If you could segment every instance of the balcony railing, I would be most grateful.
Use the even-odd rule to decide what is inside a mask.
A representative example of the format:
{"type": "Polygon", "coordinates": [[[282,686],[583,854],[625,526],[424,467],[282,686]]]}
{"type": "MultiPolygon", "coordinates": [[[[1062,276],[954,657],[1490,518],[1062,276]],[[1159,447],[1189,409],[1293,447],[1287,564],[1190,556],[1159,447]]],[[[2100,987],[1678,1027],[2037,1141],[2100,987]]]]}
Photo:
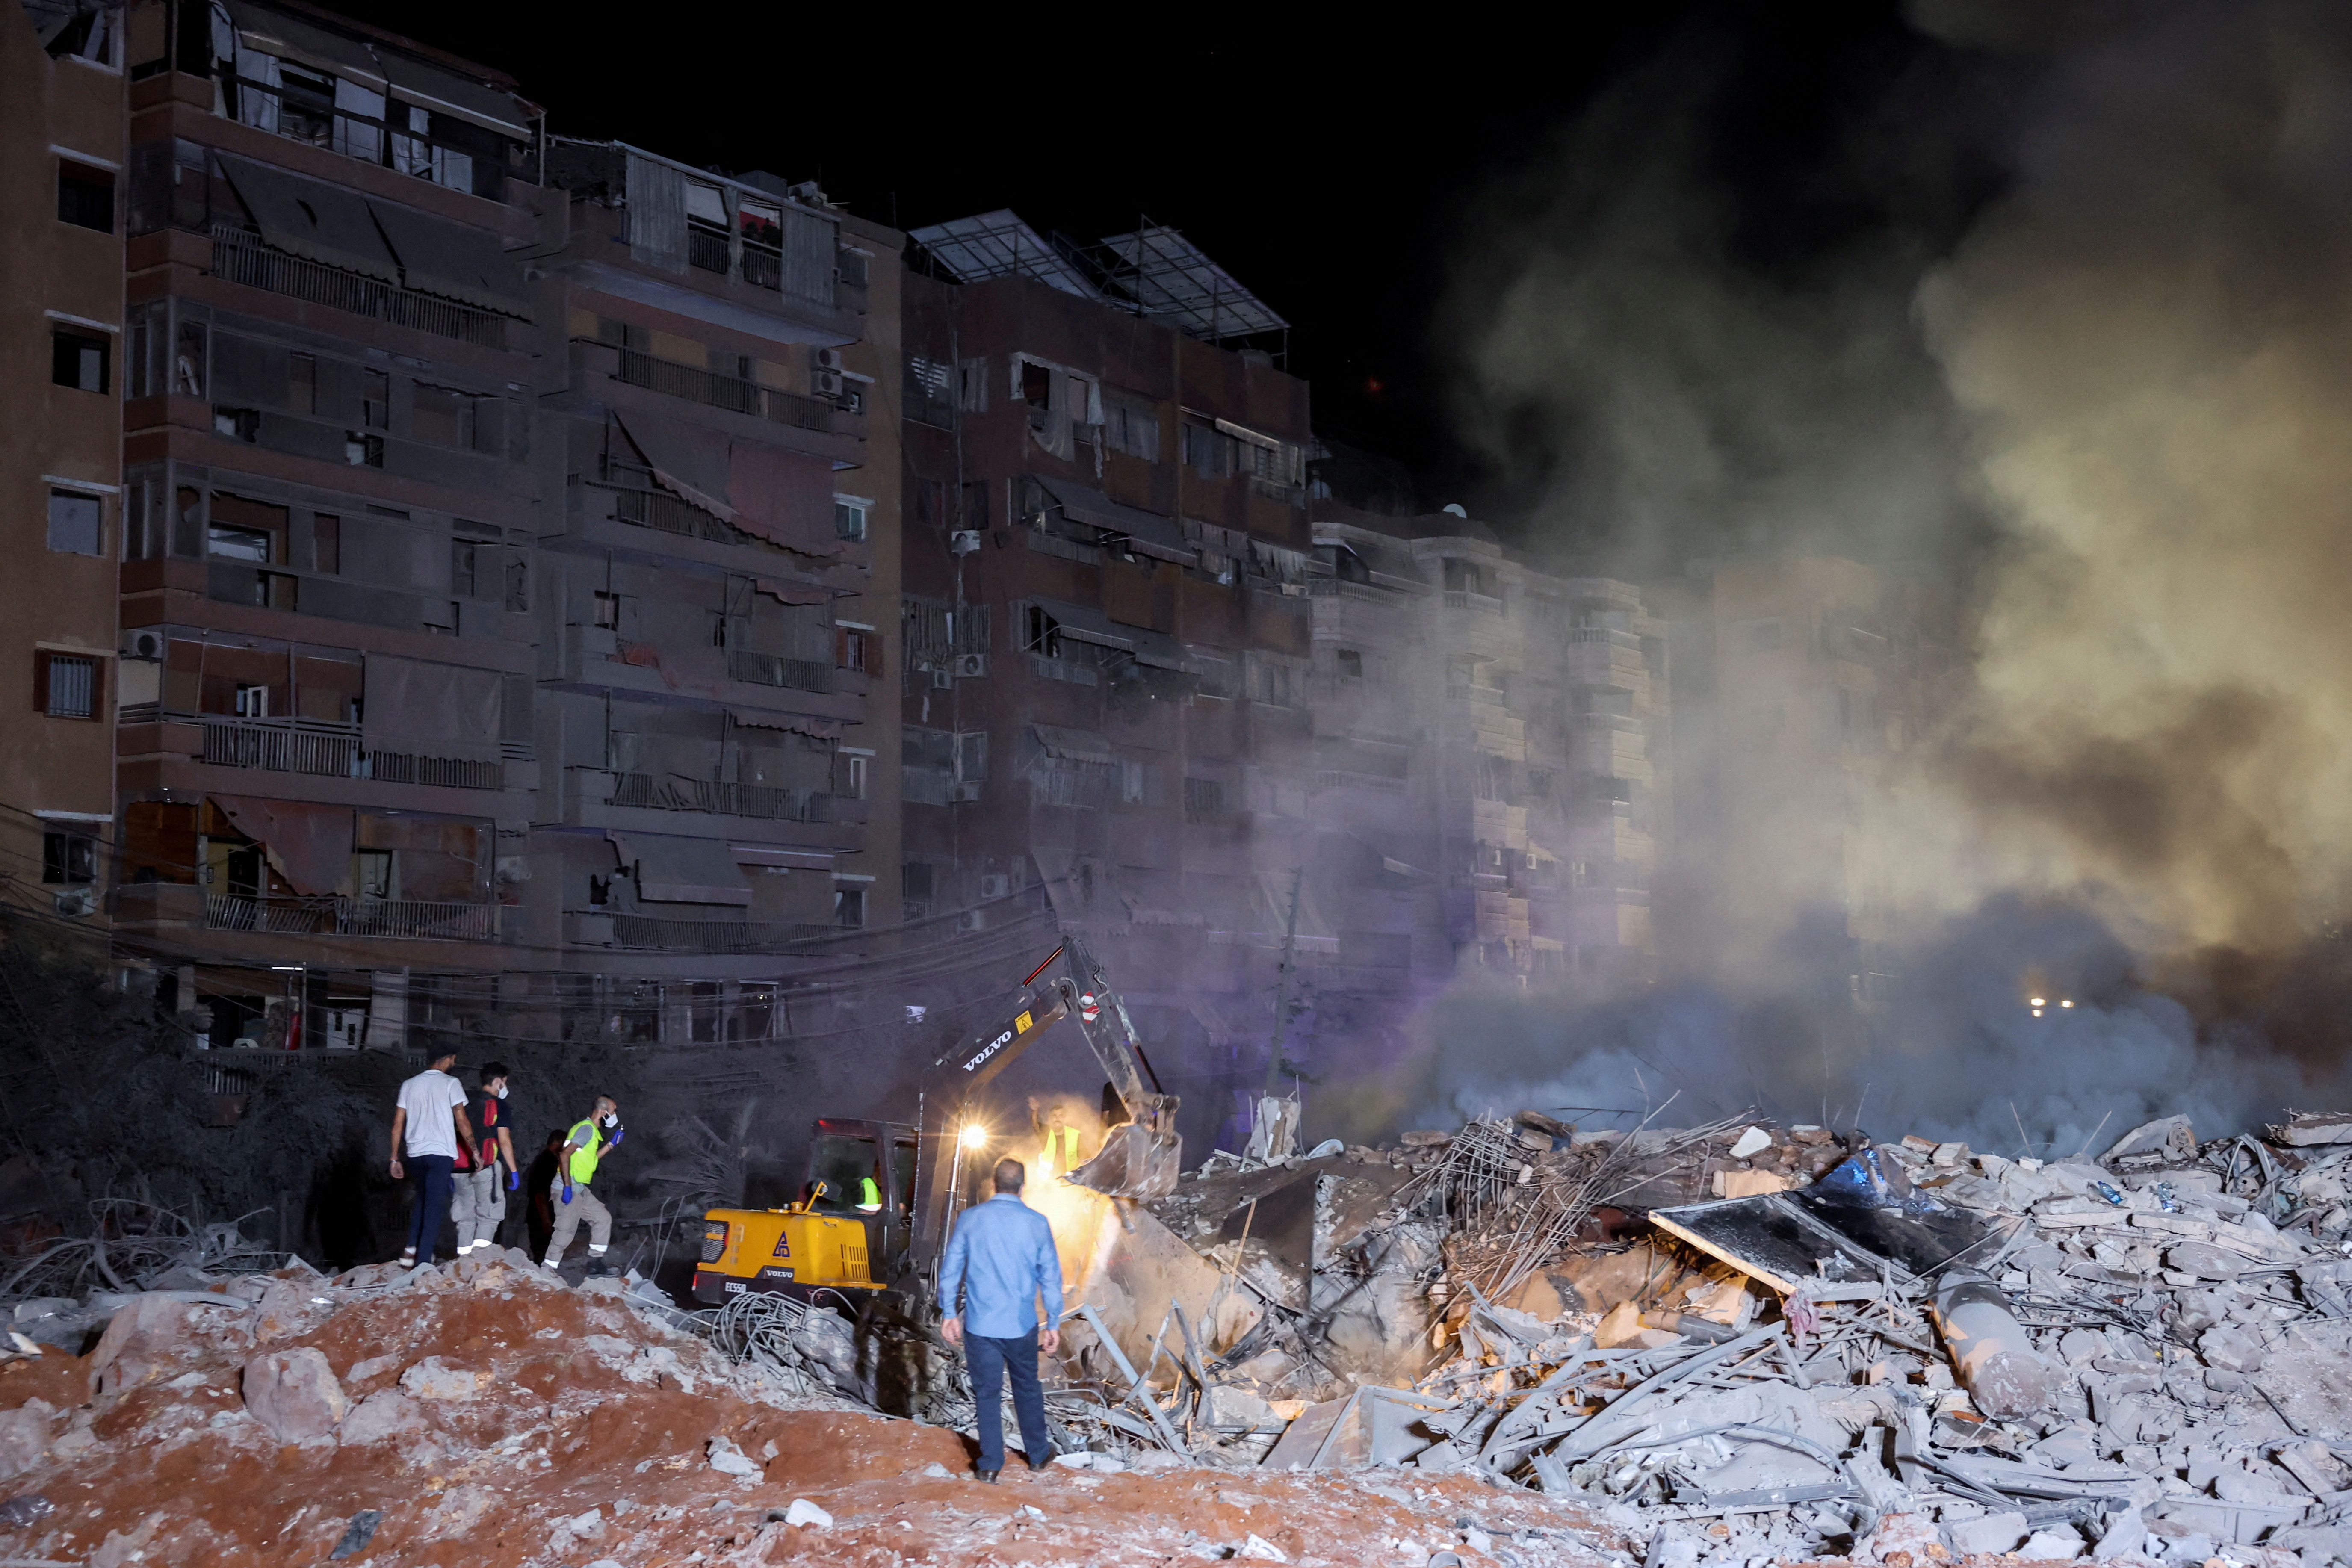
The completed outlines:
{"type": "Polygon", "coordinates": [[[1410,787],[1405,778],[1340,770],[1318,770],[1316,778],[1318,790],[1351,788],[1396,793],[1403,793],[1410,787]]]}
{"type": "Polygon", "coordinates": [[[406,289],[270,248],[256,235],[217,223],[213,227],[213,275],[233,282],[496,350],[506,347],[504,318],[488,311],[406,289]]]}
{"type": "Polygon", "coordinates": [[[782,289],[782,261],[781,252],[746,243],[741,250],[740,271],[743,281],[756,287],[773,289],[782,289]]]}
{"type": "Polygon", "coordinates": [[[265,898],[207,892],[204,901],[205,925],[209,929],[280,934],[346,935],[482,942],[496,940],[499,928],[499,905],[326,896],[265,898]]]}
{"type": "Polygon", "coordinates": [[[844,928],[828,925],[753,921],[698,921],[622,914],[613,916],[614,945],[627,948],[733,953],[770,951],[794,943],[838,936],[844,928]]]}
{"type": "Polygon", "coordinates": [[[1464,590],[1444,590],[1444,600],[1448,608],[1467,609],[1498,616],[1504,614],[1505,606],[1502,599],[1464,590]]]}
{"type": "Polygon", "coordinates": [[[635,808],[707,813],[754,818],[813,823],[825,821],[826,794],[818,791],[716,781],[685,779],[631,773],[615,773],[611,805],[635,808]]]}
{"type": "Polygon", "coordinates": [[[833,689],[833,666],[823,662],[732,649],[728,652],[728,673],[730,679],[814,692],[830,692],[833,689]]]}
{"type": "Polygon", "coordinates": [[[659,393],[811,431],[830,432],[835,428],[833,404],[739,378],[661,359],[637,350],[620,348],[615,379],[659,393]]]}
{"type": "Polygon", "coordinates": [[[1507,693],[1499,689],[1475,685],[1448,685],[1447,695],[1450,700],[1466,700],[1492,706],[1504,706],[1507,701],[1507,693]]]}
{"type": "Polygon", "coordinates": [[[724,231],[715,232],[689,225],[688,231],[688,258],[689,265],[695,268],[724,274],[730,270],[730,238],[724,231]]]}
{"type": "Polygon", "coordinates": [[[363,750],[357,727],[309,720],[225,720],[167,711],[150,704],[122,710],[121,722],[181,721],[200,724],[203,731],[202,761],[211,765],[457,788],[503,789],[503,763],[363,750]]]}

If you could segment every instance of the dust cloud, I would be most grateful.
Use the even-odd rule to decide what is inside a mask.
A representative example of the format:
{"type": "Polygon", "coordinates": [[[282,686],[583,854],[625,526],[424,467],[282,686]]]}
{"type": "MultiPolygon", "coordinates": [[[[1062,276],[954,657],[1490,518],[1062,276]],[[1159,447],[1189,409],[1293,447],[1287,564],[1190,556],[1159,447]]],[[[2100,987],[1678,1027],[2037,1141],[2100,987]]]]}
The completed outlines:
{"type": "MultiPolygon", "coordinates": [[[[1664,946],[1658,984],[1610,995],[1510,994],[1469,976],[1417,1020],[1423,1049],[1396,1079],[1326,1103],[1341,1124],[1411,1121],[1531,1106],[1592,1121],[1656,1110],[1680,1124],[1754,1106],[1786,1119],[1961,1137],[1997,1152],[2073,1152],[2153,1115],[2185,1110],[2209,1137],[2337,1092],[2346,1042],[2333,983],[2283,993],[2279,976],[2338,972],[2352,845],[2352,16],[2315,5],[2012,6],[1921,0],[1908,37],[1862,62],[1800,177],[1740,163],[1720,41],[1685,42],[1601,103],[1489,205],[1454,325],[1467,348],[1463,414],[1494,461],[1496,502],[1533,518],[1529,547],[1649,583],[1729,552],[1836,553],[1930,572],[1964,606],[1966,670],[1927,742],[1868,783],[1842,852],[1872,868],[1887,901],[1866,931],[1816,901],[1822,868],[1788,859],[1785,929],[1664,946]],[[2063,988],[2076,1005],[2032,1017],[2026,993],[2063,988]],[[1795,201],[1777,230],[1756,206],[1795,201]]],[[[1703,864],[1681,886],[1704,904],[1703,864]]]]}

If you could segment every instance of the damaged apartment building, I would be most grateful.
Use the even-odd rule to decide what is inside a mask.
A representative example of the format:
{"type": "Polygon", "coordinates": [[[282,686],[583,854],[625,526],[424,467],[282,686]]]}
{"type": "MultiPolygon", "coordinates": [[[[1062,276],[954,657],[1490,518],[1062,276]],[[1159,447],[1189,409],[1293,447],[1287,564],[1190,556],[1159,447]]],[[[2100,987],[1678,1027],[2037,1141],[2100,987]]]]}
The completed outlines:
{"type": "Polygon", "coordinates": [[[884,510],[895,505],[896,459],[873,460],[863,403],[870,313],[866,258],[898,244],[764,174],[723,180],[626,147],[550,142],[539,110],[497,73],[317,10],[233,3],[132,5],[114,44],[129,95],[122,206],[128,308],[106,344],[120,400],[121,481],[100,511],[121,568],[120,627],[92,679],[99,728],[116,737],[120,940],[157,958],[197,1032],[215,1046],[402,1045],[409,1029],[520,1009],[534,1035],[643,1041],[767,1037],[782,955],[896,913],[895,730],[864,721],[888,616],[856,607],[898,598],[884,510]],[[894,870],[877,901],[866,858],[894,870]]]}
{"type": "MultiPolygon", "coordinates": [[[[913,231],[929,262],[906,280],[905,892],[910,913],[957,910],[968,930],[1022,907],[1014,895],[1041,886],[1065,927],[1084,930],[1139,1016],[1163,1079],[1204,1081],[1263,1074],[1272,963],[1288,887],[1309,846],[1311,601],[1303,461],[1310,437],[1307,385],[1274,364],[1283,321],[1174,231],[1148,225],[1085,250],[1048,242],[1008,211],[913,231]]],[[[1219,1115],[1216,1093],[1187,1087],[1192,1106],[1219,1115]]]]}
{"type": "Polygon", "coordinates": [[[1325,848],[1327,902],[1340,918],[1339,965],[1326,983],[1335,1000],[1381,984],[1399,995],[1415,980],[1441,986],[1465,963],[1523,982],[1534,976],[1639,977],[1655,951],[1649,904],[1660,839],[1671,819],[1671,724],[1665,628],[1631,583],[1544,571],[1455,509],[1402,517],[1352,507],[1319,479],[1313,498],[1316,817],[1325,848]]]}

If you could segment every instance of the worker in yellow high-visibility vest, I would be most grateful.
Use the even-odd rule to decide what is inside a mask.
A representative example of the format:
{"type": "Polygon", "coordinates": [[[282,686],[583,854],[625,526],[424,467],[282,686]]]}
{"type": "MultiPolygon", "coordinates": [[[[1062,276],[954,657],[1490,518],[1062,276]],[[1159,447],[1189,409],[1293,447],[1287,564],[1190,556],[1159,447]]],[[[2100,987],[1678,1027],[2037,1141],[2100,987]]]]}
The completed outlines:
{"type": "Polygon", "coordinates": [[[1058,1100],[1044,1109],[1034,1096],[1031,1100],[1033,1122],[1038,1126],[1042,1146],[1040,1160],[1041,1173],[1053,1176],[1066,1175],[1084,1163],[1082,1135],[1077,1128],[1069,1124],[1066,1106],[1058,1100]]]}

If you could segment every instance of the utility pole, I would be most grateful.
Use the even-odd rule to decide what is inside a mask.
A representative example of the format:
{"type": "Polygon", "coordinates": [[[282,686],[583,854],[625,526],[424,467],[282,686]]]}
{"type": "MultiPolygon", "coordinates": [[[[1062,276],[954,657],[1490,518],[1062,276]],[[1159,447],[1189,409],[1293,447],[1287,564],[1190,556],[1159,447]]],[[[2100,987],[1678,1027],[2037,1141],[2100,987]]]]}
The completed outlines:
{"type": "Polygon", "coordinates": [[[1303,862],[1295,874],[1289,900],[1286,931],[1278,973],[1275,1026],[1265,1091],[1267,1097],[1276,1096],[1286,1025],[1289,984],[1295,966],[1294,954],[1297,923],[1305,870],[1303,862]]]}

